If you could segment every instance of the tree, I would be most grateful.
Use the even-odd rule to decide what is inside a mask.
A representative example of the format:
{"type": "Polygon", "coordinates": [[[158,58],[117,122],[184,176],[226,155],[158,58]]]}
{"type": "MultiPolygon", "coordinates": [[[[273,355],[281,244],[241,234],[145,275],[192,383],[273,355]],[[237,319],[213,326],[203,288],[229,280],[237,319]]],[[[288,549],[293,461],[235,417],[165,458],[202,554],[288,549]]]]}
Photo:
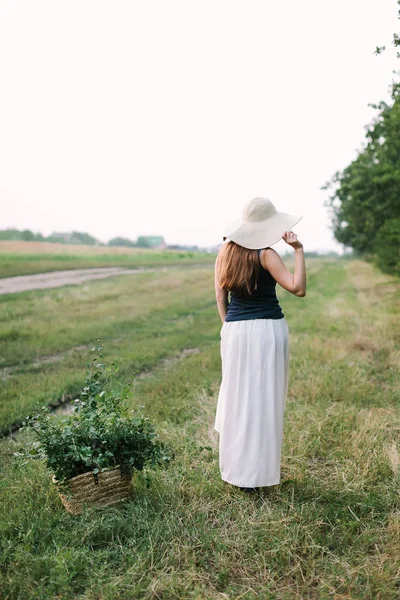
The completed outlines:
{"type": "MultiPolygon", "coordinates": [[[[400,58],[400,51],[399,53],[398,49],[400,46],[400,34],[398,33],[394,33],[393,35],[392,44],[395,48],[396,50],[396,54],[397,58],[400,58]]],[[[383,53],[386,49],[386,46],[376,46],[376,48],[374,52],[374,54],[379,55],[383,53]]],[[[400,19],[400,0],[397,0],[398,10],[398,19],[400,19]]]]}
{"type": "Polygon", "coordinates": [[[334,235],[339,242],[352,248],[359,253],[373,256],[380,268],[389,272],[399,272],[400,264],[399,246],[400,234],[400,83],[394,81],[391,86],[391,104],[384,102],[371,106],[378,110],[378,115],[367,129],[365,146],[359,153],[356,159],[341,172],[337,172],[323,189],[330,190],[331,194],[325,205],[331,209],[331,216],[334,235]],[[384,252],[380,244],[390,245],[384,252]]]}
{"type": "Polygon", "coordinates": [[[390,219],[385,221],[384,225],[380,228],[375,240],[375,261],[377,265],[382,271],[400,276],[400,219],[390,219]]]}
{"type": "Polygon", "coordinates": [[[139,236],[137,239],[136,243],[137,247],[148,248],[154,248],[159,247],[157,248],[165,247],[165,242],[163,237],[161,236],[139,236]]]}
{"type": "Polygon", "coordinates": [[[40,233],[33,233],[31,230],[27,229],[21,231],[15,228],[8,228],[4,230],[0,230],[0,240],[25,241],[42,241],[46,238],[40,233]]]}

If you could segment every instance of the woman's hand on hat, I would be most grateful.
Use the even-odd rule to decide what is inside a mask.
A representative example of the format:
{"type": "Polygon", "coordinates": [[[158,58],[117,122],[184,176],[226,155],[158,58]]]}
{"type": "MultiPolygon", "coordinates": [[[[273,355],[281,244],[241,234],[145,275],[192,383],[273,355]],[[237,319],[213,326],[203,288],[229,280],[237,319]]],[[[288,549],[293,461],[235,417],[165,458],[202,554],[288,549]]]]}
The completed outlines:
{"type": "Polygon", "coordinates": [[[303,247],[302,243],[297,239],[297,235],[294,232],[290,231],[285,231],[282,237],[282,238],[287,244],[291,246],[295,249],[299,249],[303,247]]]}

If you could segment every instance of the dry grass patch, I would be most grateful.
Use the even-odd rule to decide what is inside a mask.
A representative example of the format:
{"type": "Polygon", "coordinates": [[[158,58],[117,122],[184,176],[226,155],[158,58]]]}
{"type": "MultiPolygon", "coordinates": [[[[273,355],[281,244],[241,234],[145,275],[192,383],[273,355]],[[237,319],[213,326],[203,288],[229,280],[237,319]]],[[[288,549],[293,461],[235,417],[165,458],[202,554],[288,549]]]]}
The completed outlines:
{"type": "MultiPolygon", "coordinates": [[[[143,254],[160,253],[160,249],[150,249],[123,247],[101,246],[67,244],[35,241],[24,241],[4,240],[0,242],[0,253],[40,254],[45,254],[92,255],[111,254],[109,255],[127,254],[138,255],[143,254]]],[[[176,250],[169,250],[169,252],[179,252],[176,250]]]]}
{"type": "MultiPolygon", "coordinates": [[[[0,523],[6,589],[9,596],[45,600],[57,597],[89,599],[148,598],[302,600],[306,599],[389,600],[398,599],[399,512],[398,479],[399,475],[398,416],[396,402],[399,381],[395,360],[398,329],[392,295],[386,296],[379,306],[361,302],[348,274],[351,270],[346,261],[320,261],[321,270],[310,275],[310,292],[304,300],[282,295],[282,305],[288,317],[291,337],[289,393],[286,406],[280,483],[251,496],[221,481],[218,460],[218,433],[213,429],[221,374],[219,346],[219,321],[212,291],[212,273],[199,282],[182,279],[182,286],[189,295],[185,305],[197,303],[189,315],[171,287],[171,310],[160,312],[154,303],[150,320],[141,313],[143,367],[157,366],[148,377],[139,378],[131,402],[146,406],[156,423],[161,436],[173,445],[177,455],[170,469],[134,479],[135,496],[125,508],[98,515],[88,514],[73,522],[65,516],[57,496],[49,491],[48,474],[42,469],[7,469],[0,481],[5,518],[0,523]],[[330,302],[338,298],[336,306],[345,312],[340,320],[328,313],[330,302]],[[152,356],[147,343],[154,340],[158,361],[146,362],[144,355],[152,356]],[[202,349],[187,356],[184,349],[202,349]]],[[[104,313],[104,327],[120,307],[117,288],[115,301],[110,296],[110,312],[104,313]]],[[[138,288],[131,302],[152,299],[153,287],[145,297],[138,288]]],[[[124,356],[132,367],[134,343],[124,356]]],[[[59,376],[64,362],[48,366],[59,376]]],[[[111,354],[121,350],[122,341],[114,346],[110,338],[111,354]]],[[[112,322],[115,340],[126,331],[117,334],[112,322]]]]}
{"type": "MultiPolygon", "coordinates": [[[[395,440],[390,443],[392,444],[385,444],[384,448],[388,461],[390,467],[395,477],[399,477],[400,457],[399,447],[395,440]]],[[[400,427],[398,427],[396,431],[400,431],[400,427]]]]}

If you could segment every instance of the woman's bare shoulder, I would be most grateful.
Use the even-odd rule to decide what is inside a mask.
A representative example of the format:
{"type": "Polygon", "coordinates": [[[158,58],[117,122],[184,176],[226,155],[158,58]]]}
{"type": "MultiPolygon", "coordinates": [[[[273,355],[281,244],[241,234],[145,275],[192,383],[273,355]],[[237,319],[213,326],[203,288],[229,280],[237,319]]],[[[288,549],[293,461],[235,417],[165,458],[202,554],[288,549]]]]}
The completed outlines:
{"type": "Polygon", "coordinates": [[[261,257],[265,260],[273,260],[278,258],[279,259],[281,258],[279,254],[276,251],[276,250],[270,247],[265,247],[267,248],[262,249],[260,253],[260,259],[261,257]]]}
{"type": "Polygon", "coordinates": [[[269,255],[273,255],[274,254],[279,256],[279,255],[276,251],[276,250],[271,247],[267,247],[263,249],[262,250],[261,254],[269,255]]]}

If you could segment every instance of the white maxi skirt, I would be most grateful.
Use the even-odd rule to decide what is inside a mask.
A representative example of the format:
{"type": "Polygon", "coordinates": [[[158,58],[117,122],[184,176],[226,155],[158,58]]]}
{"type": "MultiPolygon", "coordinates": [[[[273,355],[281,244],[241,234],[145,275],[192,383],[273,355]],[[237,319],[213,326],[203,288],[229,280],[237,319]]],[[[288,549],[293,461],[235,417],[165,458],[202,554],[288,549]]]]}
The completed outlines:
{"type": "Polygon", "coordinates": [[[274,485],[280,483],[280,468],[285,404],[288,390],[289,370],[289,331],[286,318],[279,319],[255,319],[224,322],[221,329],[221,341],[222,379],[218,397],[214,428],[219,434],[219,463],[222,480],[239,487],[258,487],[274,485]]]}

